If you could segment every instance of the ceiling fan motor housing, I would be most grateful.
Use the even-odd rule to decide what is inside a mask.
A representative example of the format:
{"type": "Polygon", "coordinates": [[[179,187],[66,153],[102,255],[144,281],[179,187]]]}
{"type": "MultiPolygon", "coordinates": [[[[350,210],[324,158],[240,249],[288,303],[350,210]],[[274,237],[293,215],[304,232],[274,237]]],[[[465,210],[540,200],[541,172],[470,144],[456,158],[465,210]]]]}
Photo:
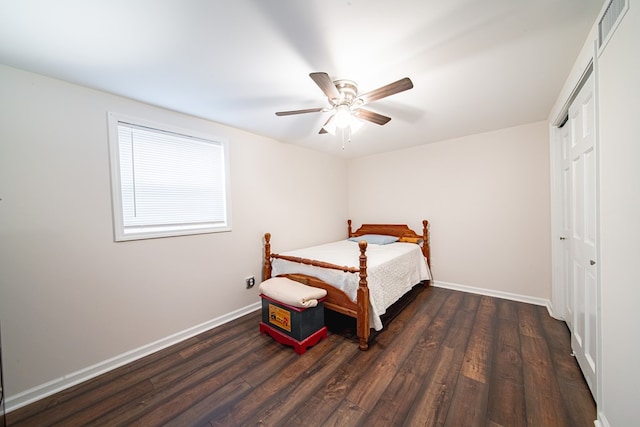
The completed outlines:
{"type": "Polygon", "coordinates": [[[329,99],[329,102],[334,106],[342,105],[346,105],[351,106],[354,102],[358,94],[358,88],[356,83],[350,80],[335,80],[334,84],[340,94],[340,98],[334,99],[329,99]]]}

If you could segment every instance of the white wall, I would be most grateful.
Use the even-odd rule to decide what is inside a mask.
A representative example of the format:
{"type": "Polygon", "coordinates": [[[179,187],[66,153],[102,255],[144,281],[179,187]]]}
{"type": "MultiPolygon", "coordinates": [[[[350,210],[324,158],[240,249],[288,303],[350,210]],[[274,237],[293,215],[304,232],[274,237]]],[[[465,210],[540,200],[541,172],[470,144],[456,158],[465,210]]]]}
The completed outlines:
{"type": "Polygon", "coordinates": [[[531,124],[349,161],[349,215],[356,222],[406,222],[420,233],[422,219],[428,219],[431,225],[432,269],[435,281],[547,300],[551,298],[550,271],[550,212],[548,133],[547,121],[531,124]]]}
{"type": "Polygon", "coordinates": [[[638,53],[640,37],[640,3],[633,1],[627,14],[598,61],[599,81],[600,143],[600,222],[601,251],[600,262],[602,298],[601,303],[602,349],[601,365],[602,399],[598,404],[600,413],[606,423],[612,427],[637,425],[640,421],[640,372],[637,367],[640,356],[640,344],[638,340],[640,328],[640,316],[636,313],[640,299],[640,286],[635,266],[640,256],[640,110],[638,106],[640,99],[640,57],[638,53]]]}
{"type": "Polygon", "coordinates": [[[271,140],[217,124],[71,84],[0,66],[0,310],[6,390],[10,398],[47,382],[64,383],[64,376],[258,302],[258,289],[244,290],[244,277],[251,275],[261,278],[263,232],[273,232],[274,251],[346,237],[346,161],[271,140]],[[230,145],[233,231],[222,233],[115,243],[113,239],[107,131],[107,110],[228,138],[230,145]]]}

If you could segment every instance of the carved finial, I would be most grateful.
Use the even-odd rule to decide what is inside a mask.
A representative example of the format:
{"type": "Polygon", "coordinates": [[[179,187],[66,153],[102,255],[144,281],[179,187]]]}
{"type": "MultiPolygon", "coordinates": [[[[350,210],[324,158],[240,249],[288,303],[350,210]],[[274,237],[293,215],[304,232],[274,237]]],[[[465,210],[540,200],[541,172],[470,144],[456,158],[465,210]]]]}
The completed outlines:
{"type": "Polygon", "coordinates": [[[431,266],[430,251],[429,231],[428,230],[429,226],[429,222],[427,220],[423,220],[423,237],[422,250],[423,254],[425,257],[428,265],[431,266]]]}
{"type": "Polygon", "coordinates": [[[272,270],[271,263],[270,242],[271,234],[266,232],[264,236],[265,241],[264,250],[263,280],[267,280],[267,279],[271,278],[271,272],[272,270]]]}

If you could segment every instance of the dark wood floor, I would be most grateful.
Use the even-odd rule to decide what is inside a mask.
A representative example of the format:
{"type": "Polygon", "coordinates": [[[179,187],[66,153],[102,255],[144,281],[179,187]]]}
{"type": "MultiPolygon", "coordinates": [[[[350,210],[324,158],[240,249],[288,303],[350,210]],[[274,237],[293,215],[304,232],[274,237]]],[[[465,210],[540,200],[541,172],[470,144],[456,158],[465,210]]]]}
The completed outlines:
{"type": "Polygon", "coordinates": [[[369,351],[361,352],[350,334],[351,323],[333,322],[344,327],[301,355],[258,332],[259,312],[253,313],[87,382],[8,414],[8,426],[82,425],[199,426],[275,425],[346,426],[444,425],[449,426],[592,426],[596,415],[594,403],[570,349],[570,338],[565,323],[550,318],[544,307],[442,289],[417,287],[412,300],[374,338],[369,351]]]}

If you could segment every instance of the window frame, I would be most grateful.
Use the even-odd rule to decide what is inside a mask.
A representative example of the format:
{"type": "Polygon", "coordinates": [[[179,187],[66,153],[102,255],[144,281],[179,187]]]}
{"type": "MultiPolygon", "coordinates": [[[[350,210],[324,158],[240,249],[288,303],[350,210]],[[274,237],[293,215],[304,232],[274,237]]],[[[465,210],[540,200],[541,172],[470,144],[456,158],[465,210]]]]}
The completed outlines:
{"type": "Polygon", "coordinates": [[[112,205],[114,237],[115,242],[180,236],[231,231],[231,208],[229,154],[229,145],[226,139],[206,133],[180,128],[114,112],[107,112],[112,205]],[[215,144],[222,148],[222,166],[224,170],[224,209],[225,219],[222,223],[166,225],[126,227],[124,219],[122,189],[119,131],[119,123],[124,123],[152,130],[181,136],[215,144]]]}

